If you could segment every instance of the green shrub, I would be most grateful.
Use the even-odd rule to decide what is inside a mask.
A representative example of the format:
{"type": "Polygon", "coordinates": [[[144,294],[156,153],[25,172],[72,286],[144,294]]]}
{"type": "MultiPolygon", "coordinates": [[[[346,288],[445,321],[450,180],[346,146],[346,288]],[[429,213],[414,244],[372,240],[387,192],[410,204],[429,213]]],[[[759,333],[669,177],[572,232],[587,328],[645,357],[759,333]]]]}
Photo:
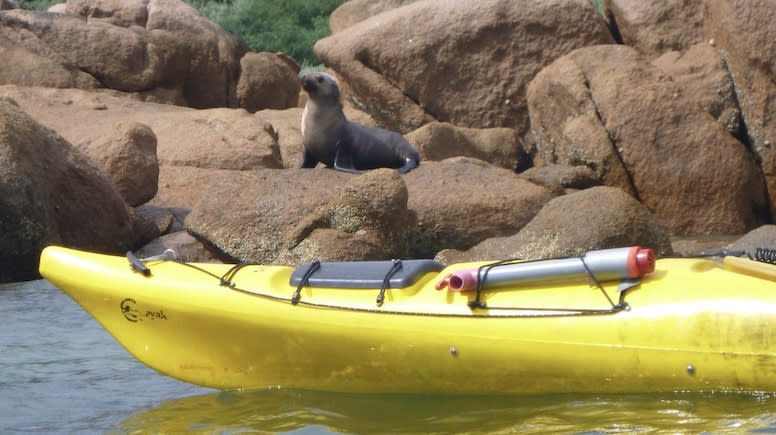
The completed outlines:
{"type": "MultiPolygon", "coordinates": [[[[346,0],[185,0],[204,16],[217,23],[226,30],[243,38],[253,51],[286,52],[305,67],[320,64],[312,49],[315,42],[329,34],[328,21],[329,14],[346,0]]],[[[16,0],[20,8],[33,10],[45,10],[63,0],[16,0]]]]}
{"type": "Polygon", "coordinates": [[[328,21],[331,12],[346,0],[286,0],[281,2],[274,0],[186,0],[204,16],[219,24],[226,30],[243,38],[253,51],[285,52],[303,65],[316,65],[320,63],[312,49],[315,42],[329,34],[328,21]]]}
{"type": "Polygon", "coordinates": [[[604,0],[590,0],[592,4],[596,9],[599,13],[603,13],[605,8],[604,0]]]}
{"type": "Polygon", "coordinates": [[[56,4],[65,2],[62,0],[17,0],[17,3],[20,8],[28,10],[35,10],[44,11],[56,4]]]}

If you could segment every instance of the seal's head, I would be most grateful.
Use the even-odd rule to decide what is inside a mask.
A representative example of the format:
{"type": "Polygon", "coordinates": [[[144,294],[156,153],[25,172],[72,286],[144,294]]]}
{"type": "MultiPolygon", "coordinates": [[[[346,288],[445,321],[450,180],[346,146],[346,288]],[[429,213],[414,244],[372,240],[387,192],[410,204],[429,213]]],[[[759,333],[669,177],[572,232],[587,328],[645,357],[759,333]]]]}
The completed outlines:
{"type": "Polygon", "coordinates": [[[340,99],[340,93],[338,84],[335,78],[328,74],[321,72],[315,72],[303,76],[301,80],[302,87],[307,93],[311,99],[321,102],[339,103],[340,99]]]}

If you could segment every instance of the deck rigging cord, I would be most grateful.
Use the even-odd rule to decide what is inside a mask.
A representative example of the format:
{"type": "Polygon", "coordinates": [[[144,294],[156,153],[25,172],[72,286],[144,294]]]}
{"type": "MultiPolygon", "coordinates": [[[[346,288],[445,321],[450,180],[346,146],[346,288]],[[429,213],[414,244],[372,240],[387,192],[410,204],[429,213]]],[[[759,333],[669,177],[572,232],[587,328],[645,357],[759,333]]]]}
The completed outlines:
{"type": "MultiPolygon", "coordinates": [[[[591,284],[600,291],[609,304],[607,308],[581,308],[489,306],[482,300],[483,288],[487,280],[488,273],[496,267],[524,262],[518,259],[503,260],[478,267],[478,275],[483,277],[477,283],[475,298],[467,303],[474,317],[490,318],[494,317],[487,314],[479,314],[474,310],[496,310],[524,312],[520,314],[498,316],[499,318],[522,317],[553,317],[587,315],[600,315],[613,314],[630,309],[624,299],[627,292],[638,285],[638,280],[621,280],[618,302],[614,302],[586,263],[583,256],[566,258],[579,258],[587,274],[591,284]]],[[[389,314],[413,315],[443,317],[457,317],[461,314],[427,313],[371,309],[301,301],[301,290],[309,284],[310,277],[322,266],[319,259],[309,265],[291,298],[261,293],[240,288],[235,284],[234,280],[238,272],[247,266],[260,264],[249,262],[240,262],[220,276],[200,267],[179,259],[175,256],[170,256],[165,250],[165,254],[141,259],[128,251],[126,255],[132,270],[150,278],[152,274],[146,262],[173,262],[196,270],[217,279],[221,285],[242,293],[279,301],[284,301],[297,305],[353,311],[366,311],[389,314]]],[[[711,253],[705,253],[689,256],[698,258],[724,256],[747,257],[751,260],[776,265],[776,249],[756,248],[754,252],[746,250],[730,250],[724,249],[711,253]]],[[[376,300],[377,308],[382,306],[386,289],[390,288],[390,278],[402,268],[401,260],[394,259],[391,263],[391,267],[384,278],[376,300]]]]}
{"type": "Polygon", "coordinates": [[[301,292],[304,286],[309,285],[309,280],[312,275],[320,268],[321,264],[320,260],[316,260],[312,262],[305,272],[299,284],[291,298],[290,302],[295,305],[299,302],[301,296],[301,292]]]}
{"type": "Polygon", "coordinates": [[[402,261],[398,259],[393,259],[392,262],[391,267],[384,277],[380,290],[376,299],[377,306],[382,306],[386,289],[390,286],[390,280],[393,276],[397,272],[402,269],[402,261]]]}
{"type": "MultiPolygon", "coordinates": [[[[481,294],[489,272],[496,267],[521,263],[529,263],[543,260],[535,260],[526,262],[518,259],[510,259],[484,265],[478,268],[478,276],[483,276],[478,281],[474,300],[468,302],[469,308],[474,309],[503,310],[530,311],[540,313],[545,313],[550,312],[554,313],[561,312],[570,315],[610,314],[629,309],[628,303],[623,300],[628,289],[629,290],[637,285],[626,285],[619,293],[619,301],[614,303],[602,285],[588,266],[583,256],[577,257],[566,257],[569,258],[579,258],[587,274],[590,281],[603,295],[609,303],[610,307],[597,309],[579,308],[558,308],[536,307],[510,307],[488,306],[485,302],[481,301],[481,294]]],[[[537,314],[530,317],[545,317],[552,314],[537,314]]]]}

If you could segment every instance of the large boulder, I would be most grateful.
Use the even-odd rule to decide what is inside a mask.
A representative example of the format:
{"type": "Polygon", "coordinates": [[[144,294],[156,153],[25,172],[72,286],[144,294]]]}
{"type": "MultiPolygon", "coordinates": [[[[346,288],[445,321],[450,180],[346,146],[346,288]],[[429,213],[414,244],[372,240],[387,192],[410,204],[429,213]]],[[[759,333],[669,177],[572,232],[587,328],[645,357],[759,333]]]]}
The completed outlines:
{"type": "Polygon", "coordinates": [[[414,214],[407,209],[407,188],[397,172],[389,169],[371,171],[359,176],[323,168],[313,169],[266,170],[249,173],[241,173],[213,184],[203,190],[200,200],[186,219],[186,229],[221,258],[231,260],[248,260],[266,264],[296,265],[318,259],[330,261],[390,259],[407,257],[409,244],[408,233],[415,223],[414,214]]]}
{"type": "Polygon", "coordinates": [[[694,45],[683,51],[674,51],[668,52],[653,60],[652,64],[671,76],[681,90],[680,97],[696,104],[698,108],[708,113],[718,120],[723,127],[736,137],[740,137],[744,134],[741,119],[741,112],[738,104],[734,82],[723,58],[718,50],[710,44],[705,42],[694,45]]]}
{"type": "Polygon", "coordinates": [[[232,178],[239,172],[261,168],[283,168],[275,137],[268,130],[266,121],[241,109],[209,109],[199,110],[183,107],[144,102],[118,95],[113,91],[91,92],[73,89],[22,88],[8,85],[0,87],[0,96],[12,96],[24,110],[56,131],[79,148],[90,149],[119,143],[122,126],[139,123],[149,126],[156,137],[159,166],[158,183],[153,187],[153,174],[141,178],[144,186],[157,191],[148,205],[171,213],[175,219],[170,231],[183,230],[183,220],[199,199],[200,191],[209,183],[232,178]]]}
{"type": "Polygon", "coordinates": [[[162,173],[169,166],[178,166],[246,170],[261,168],[281,168],[282,164],[276,139],[265,127],[267,121],[242,109],[217,108],[197,110],[185,107],[139,101],[113,92],[91,92],[73,89],[22,88],[8,85],[0,87],[0,95],[14,98],[23,109],[78,147],[90,147],[94,144],[103,144],[114,138],[117,126],[134,122],[141,123],[151,128],[157,139],[157,155],[162,173]]]}
{"type": "Polygon", "coordinates": [[[301,85],[298,77],[299,69],[294,69],[284,58],[284,56],[266,52],[258,53],[249,52],[240,60],[241,72],[237,87],[237,95],[239,106],[252,113],[264,109],[285,109],[297,106],[301,85]]]}
{"type": "Polygon", "coordinates": [[[513,169],[526,166],[528,157],[525,151],[522,147],[514,130],[509,128],[501,128],[479,129],[459,127],[452,124],[439,122],[432,122],[406,135],[407,140],[417,148],[421,155],[422,159],[438,161],[459,156],[476,158],[507,169],[513,169]]]}
{"type": "Polygon", "coordinates": [[[466,249],[490,237],[514,234],[530,221],[547,202],[558,194],[550,189],[520,178],[510,170],[497,167],[475,159],[459,157],[437,162],[427,161],[403,177],[409,192],[409,208],[417,213],[418,223],[409,235],[413,241],[412,256],[422,258],[431,258],[439,251],[446,248],[466,249]]]}
{"type": "Polygon", "coordinates": [[[201,168],[186,166],[168,166],[160,166],[159,183],[157,194],[146,206],[168,211],[172,214],[174,219],[170,228],[170,232],[185,230],[184,222],[186,217],[199,201],[203,190],[212,184],[223,183],[236,178],[249,171],[226,169],[201,168]]]}
{"type": "Polygon", "coordinates": [[[315,43],[315,53],[344,80],[352,100],[384,126],[405,133],[435,120],[472,128],[513,127],[521,134],[528,130],[528,117],[525,101],[525,87],[535,74],[558,57],[578,47],[614,42],[602,18],[587,0],[486,0],[477,2],[476,9],[469,0],[436,1],[426,0],[417,2],[376,15],[315,43]]]}
{"type": "Polygon", "coordinates": [[[768,215],[768,205],[762,173],[751,152],[706,111],[700,108],[695,99],[683,97],[683,86],[652,65],[634,49],[625,46],[601,45],[576,50],[558,60],[537,75],[529,87],[528,98],[537,153],[542,162],[587,166],[595,171],[604,184],[621,188],[636,197],[664,223],[672,234],[682,235],[716,233],[740,234],[765,222],[768,215]]]}
{"type": "Polygon", "coordinates": [[[336,33],[368,18],[377,14],[409,4],[419,0],[351,0],[345,2],[332,12],[329,19],[329,27],[332,33],[336,33]]]}
{"type": "Polygon", "coordinates": [[[313,261],[317,259],[331,261],[380,260],[395,258],[406,258],[409,254],[408,229],[415,226],[415,215],[407,209],[408,194],[406,186],[399,174],[393,169],[378,169],[350,179],[340,190],[338,195],[323,208],[303,219],[286,236],[286,243],[275,262],[282,264],[299,264],[313,261]]]}
{"type": "Polygon", "coordinates": [[[228,178],[220,179],[208,186],[203,186],[200,198],[185,221],[186,229],[198,239],[206,243],[220,258],[234,260],[248,260],[266,264],[273,263],[283,248],[300,243],[299,224],[302,220],[315,221],[320,208],[325,207],[337,195],[341,188],[354,175],[327,169],[314,169],[238,171],[228,178]]]}
{"type": "Polygon", "coordinates": [[[157,157],[157,140],[155,134],[147,125],[134,122],[126,125],[122,124],[118,125],[114,134],[103,143],[92,143],[81,148],[83,152],[95,161],[103,172],[115,183],[119,192],[128,205],[135,207],[150,201],[157,194],[159,174],[159,163],[157,157]]]}
{"type": "Polygon", "coordinates": [[[715,46],[720,50],[734,77],[738,101],[746,128],[746,139],[752,150],[756,153],[766,180],[770,199],[772,216],[776,216],[776,112],[773,107],[776,96],[776,59],[773,55],[776,51],[776,8],[772,1],[712,0],[705,0],[703,4],[704,12],[704,29],[707,36],[714,40],[715,46]]]}
{"type": "MultiPolygon", "coordinates": [[[[764,225],[749,232],[728,245],[727,248],[733,251],[742,250],[746,251],[753,256],[758,253],[758,249],[762,249],[772,251],[776,250],[776,225],[764,225]]],[[[773,255],[768,252],[760,251],[761,256],[773,255]]],[[[773,257],[770,257],[771,261],[775,261],[773,257]]]]}
{"type": "Polygon", "coordinates": [[[39,86],[61,88],[75,87],[85,89],[98,88],[102,86],[95,78],[79,69],[74,65],[70,64],[58,53],[51,50],[32,33],[24,29],[12,29],[0,26],[0,54],[3,60],[0,64],[0,84],[15,84],[23,86],[39,86]]]}
{"type": "Polygon", "coordinates": [[[103,20],[117,26],[126,27],[134,25],[143,27],[147,24],[149,17],[149,9],[150,4],[149,0],[68,0],[65,4],[65,13],[86,17],[93,20],[103,20]]]}
{"type": "Polygon", "coordinates": [[[622,39],[623,43],[636,49],[640,52],[655,57],[668,51],[682,51],[703,40],[703,0],[605,0],[605,12],[622,39]]]}
{"type": "Polygon", "coordinates": [[[40,251],[48,244],[60,244],[99,252],[122,253],[147,240],[138,240],[136,231],[142,223],[135,220],[113,184],[92,161],[55,132],[40,124],[22,110],[11,99],[0,99],[0,282],[36,279],[40,251]]]}
{"type": "Polygon", "coordinates": [[[442,251],[437,258],[446,262],[509,259],[515,258],[533,260],[581,255],[590,250],[634,246],[650,247],[659,255],[668,255],[672,253],[671,239],[665,226],[639,202],[618,188],[601,186],[558,197],[546,204],[536,216],[515,235],[487,239],[466,252],[442,251]]]}
{"type": "Polygon", "coordinates": [[[518,178],[513,172],[471,159],[458,158],[439,162],[426,162],[410,173],[399,176],[394,170],[374,170],[358,176],[324,168],[308,169],[264,170],[248,173],[240,172],[229,178],[221,179],[204,189],[200,199],[186,219],[186,229],[213,249],[221,258],[249,260],[265,263],[299,264],[315,257],[341,260],[433,257],[440,249],[451,247],[465,249],[493,235],[513,234],[529,221],[555,195],[548,189],[518,178]],[[480,184],[470,183],[475,178],[480,184]],[[488,186],[484,192],[480,185],[488,186]]]}
{"type": "Polygon", "coordinates": [[[76,69],[86,72],[106,87],[127,92],[133,92],[152,100],[169,103],[184,104],[199,108],[230,106],[237,106],[236,88],[240,69],[239,61],[249,49],[243,41],[202,16],[194,9],[181,0],[133,0],[128,2],[96,0],[72,0],[67,3],[66,14],[18,10],[0,11],[0,27],[11,30],[21,35],[16,38],[19,47],[39,56],[53,58],[69,71],[76,69]]]}
{"type": "Polygon", "coordinates": [[[549,164],[551,165],[535,166],[519,173],[519,177],[548,187],[563,193],[570,191],[590,188],[602,184],[596,176],[592,169],[587,166],[581,165],[574,166],[559,164],[549,164]]]}

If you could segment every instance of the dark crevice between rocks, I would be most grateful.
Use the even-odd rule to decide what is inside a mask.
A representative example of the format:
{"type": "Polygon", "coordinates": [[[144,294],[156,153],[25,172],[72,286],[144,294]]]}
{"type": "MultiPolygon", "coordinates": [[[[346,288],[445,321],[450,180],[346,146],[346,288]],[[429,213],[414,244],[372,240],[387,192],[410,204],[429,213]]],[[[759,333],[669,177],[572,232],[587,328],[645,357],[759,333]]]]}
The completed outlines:
{"type": "MultiPolygon", "coordinates": [[[[728,58],[728,53],[724,50],[717,49],[723,61],[723,66],[727,72],[732,83],[732,94],[735,106],[738,110],[738,124],[739,128],[735,132],[731,134],[735,139],[742,143],[753,157],[758,166],[762,169],[762,156],[756,150],[746,122],[746,118],[743,114],[740,102],[741,100],[739,96],[740,92],[735,80],[734,73],[730,65],[728,58]]],[[[757,209],[753,210],[754,214],[760,216],[764,216],[766,222],[774,222],[774,217],[771,212],[772,206],[769,199],[767,206],[762,209],[757,209]]],[[[765,183],[764,174],[763,175],[763,183],[765,183]]],[[[766,184],[765,190],[768,191],[766,184]]]]}
{"type": "Polygon", "coordinates": [[[723,50],[718,50],[723,60],[723,65],[732,83],[733,92],[732,93],[735,106],[738,110],[738,123],[739,127],[735,133],[730,133],[733,137],[746,146],[747,149],[752,153],[758,164],[761,164],[761,159],[754,149],[753,142],[749,134],[749,130],[740,103],[741,100],[739,96],[740,91],[736,83],[733,72],[728,61],[727,53],[723,50]]]}
{"type": "Polygon", "coordinates": [[[604,120],[597,103],[593,96],[589,80],[583,71],[582,73],[585,79],[584,85],[588,90],[592,102],[595,109],[595,115],[597,119],[606,131],[612,149],[619,162],[625,171],[631,189],[634,194],[636,199],[641,203],[641,200],[638,189],[635,185],[632,175],[623,159],[621,154],[616,145],[616,141],[611,132],[606,127],[604,120]]]}
{"type": "Polygon", "coordinates": [[[604,12],[604,16],[606,24],[612,36],[617,44],[624,45],[624,42],[615,19],[614,15],[610,9],[606,9],[604,12]]]}

